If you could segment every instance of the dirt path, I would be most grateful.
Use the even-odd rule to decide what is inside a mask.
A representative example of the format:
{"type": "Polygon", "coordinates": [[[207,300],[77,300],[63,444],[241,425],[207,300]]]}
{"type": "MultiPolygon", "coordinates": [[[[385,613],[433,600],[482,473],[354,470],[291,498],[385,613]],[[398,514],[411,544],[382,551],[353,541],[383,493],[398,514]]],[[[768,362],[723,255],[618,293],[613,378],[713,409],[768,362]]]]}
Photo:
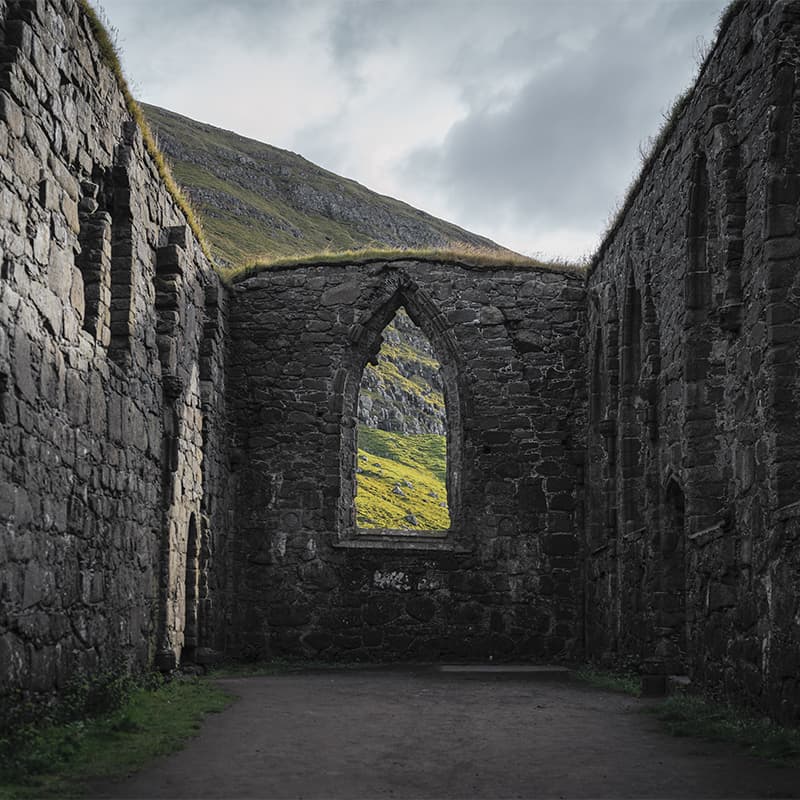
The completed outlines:
{"type": "Polygon", "coordinates": [[[199,736],[183,751],[120,783],[104,787],[95,796],[121,798],[666,798],[800,797],[800,770],[778,768],[742,754],[737,748],[660,734],[653,718],[639,712],[643,701],[592,689],[573,682],[533,680],[528,675],[506,676],[438,672],[411,668],[403,670],[347,670],[222,680],[220,684],[240,697],[228,710],[209,719],[199,736]]]}

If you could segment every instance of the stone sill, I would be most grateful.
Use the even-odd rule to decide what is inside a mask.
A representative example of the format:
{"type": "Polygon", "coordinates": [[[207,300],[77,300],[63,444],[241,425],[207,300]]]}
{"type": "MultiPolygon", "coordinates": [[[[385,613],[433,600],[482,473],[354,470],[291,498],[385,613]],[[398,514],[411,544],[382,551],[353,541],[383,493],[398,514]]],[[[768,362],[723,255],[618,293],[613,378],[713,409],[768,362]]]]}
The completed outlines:
{"type": "Polygon", "coordinates": [[[624,533],[622,538],[626,542],[634,543],[639,541],[643,537],[647,531],[647,527],[643,526],[638,528],[628,531],[624,533]]]}
{"type": "Polygon", "coordinates": [[[472,551],[453,541],[451,533],[446,531],[431,531],[424,534],[415,532],[400,531],[387,529],[369,533],[359,532],[352,538],[335,542],[333,546],[342,549],[366,549],[434,552],[439,551],[459,553],[468,553],[472,551]]]}

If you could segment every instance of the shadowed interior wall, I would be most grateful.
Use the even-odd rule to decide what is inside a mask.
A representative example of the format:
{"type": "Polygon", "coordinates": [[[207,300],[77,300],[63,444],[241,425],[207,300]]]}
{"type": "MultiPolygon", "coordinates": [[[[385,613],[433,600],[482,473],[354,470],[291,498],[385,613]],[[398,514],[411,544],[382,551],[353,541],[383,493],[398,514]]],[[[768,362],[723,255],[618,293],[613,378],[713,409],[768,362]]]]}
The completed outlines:
{"type": "MultiPolygon", "coordinates": [[[[622,321],[621,396],[608,393],[601,415],[606,434],[590,436],[591,479],[612,486],[623,514],[612,518],[607,543],[589,553],[587,595],[592,599],[587,640],[591,657],[641,665],[651,673],[687,673],[694,681],[794,719],[800,706],[800,605],[800,549],[795,538],[798,527],[798,342],[800,338],[798,279],[798,104],[796,98],[800,12],[797,4],[755,1],[735,5],[726,17],[722,34],[674,127],[654,157],[626,211],[601,248],[588,280],[588,331],[593,340],[610,340],[622,321]],[[633,285],[642,293],[643,313],[636,325],[647,346],[638,388],[632,389],[625,368],[630,355],[633,285]],[[634,474],[641,477],[633,497],[626,489],[634,474]],[[618,441],[622,458],[614,458],[618,441]]],[[[594,542],[608,513],[593,503],[587,516],[587,542],[594,542]]],[[[607,370],[604,352],[594,350],[590,359],[589,375],[607,370]]],[[[601,492],[595,483],[589,497],[601,492]]]]}
{"type": "Polygon", "coordinates": [[[229,395],[236,459],[239,594],[236,625],[242,653],[299,654],[351,659],[512,656],[569,657],[580,651],[579,541],[576,532],[583,451],[583,280],[579,275],[536,269],[470,268],[461,264],[410,262],[314,266],[270,271],[234,285],[229,395]],[[449,498],[453,526],[447,537],[360,534],[354,529],[353,508],[355,402],[365,361],[379,347],[381,331],[401,302],[429,338],[441,362],[448,405],[449,498]]]}
{"type": "Polygon", "coordinates": [[[179,659],[286,654],[335,659],[488,658],[595,659],[660,675],[686,672],[694,682],[791,720],[800,714],[800,216],[800,5],[762,0],[733,4],[701,75],[594,260],[589,274],[414,260],[276,268],[223,287],[165,184],[76,0],[0,1],[0,691],[57,692],[80,669],[175,667],[179,659]],[[408,310],[440,358],[448,408],[450,530],[439,534],[359,532],[354,524],[355,408],[364,363],[378,350],[382,329],[400,304],[408,310]]]}
{"type": "Polygon", "coordinates": [[[224,481],[223,449],[217,441],[222,399],[222,351],[213,323],[220,301],[219,282],[163,183],[128,112],[115,76],[106,66],[84,14],[73,0],[0,3],[0,164],[0,534],[0,688],[47,692],[64,686],[77,671],[150,666],[157,651],[172,664],[180,657],[183,641],[187,534],[192,513],[207,552],[213,551],[215,500],[224,481]]]}

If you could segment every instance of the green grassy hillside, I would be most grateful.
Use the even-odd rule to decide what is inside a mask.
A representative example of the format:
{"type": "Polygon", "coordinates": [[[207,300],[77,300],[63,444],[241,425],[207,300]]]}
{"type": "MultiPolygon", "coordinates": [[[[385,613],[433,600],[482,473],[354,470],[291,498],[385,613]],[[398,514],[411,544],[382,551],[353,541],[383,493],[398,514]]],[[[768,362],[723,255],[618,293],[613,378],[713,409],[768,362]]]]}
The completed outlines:
{"type": "Polygon", "coordinates": [[[446,481],[446,441],[444,436],[429,434],[400,434],[359,426],[358,432],[357,491],[356,499],[357,523],[361,528],[379,528],[421,530],[441,530],[449,528],[450,520],[447,506],[446,481]],[[407,515],[412,515],[418,525],[413,524],[407,515]]]}
{"type": "Polygon", "coordinates": [[[235,266],[262,258],[291,257],[309,253],[334,252],[385,246],[401,248],[418,247],[444,248],[456,243],[484,251],[513,254],[495,243],[395,199],[371,191],[359,183],[323,169],[296,154],[182,116],[154,106],[140,104],[181,187],[188,194],[201,219],[214,256],[222,266],[235,266]]]}

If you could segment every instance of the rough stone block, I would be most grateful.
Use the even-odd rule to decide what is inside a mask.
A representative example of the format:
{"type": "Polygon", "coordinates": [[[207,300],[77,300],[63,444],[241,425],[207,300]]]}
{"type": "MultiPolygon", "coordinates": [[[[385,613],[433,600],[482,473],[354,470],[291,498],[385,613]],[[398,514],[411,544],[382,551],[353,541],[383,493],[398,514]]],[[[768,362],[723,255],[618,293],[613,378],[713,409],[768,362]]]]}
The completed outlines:
{"type": "Polygon", "coordinates": [[[18,138],[23,137],[25,130],[25,123],[23,114],[21,109],[7,91],[0,90],[0,119],[7,124],[9,132],[18,138]]]}
{"type": "Polygon", "coordinates": [[[347,282],[340,285],[332,287],[324,292],[319,300],[322,306],[351,305],[358,299],[361,292],[361,287],[356,282],[347,282]]]}
{"type": "Polygon", "coordinates": [[[567,534],[551,534],[543,538],[543,551],[549,555],[556,556],[570,556],[574,555],[578,552],[579,546],[578,541],[576,536],[567,534]]]}

